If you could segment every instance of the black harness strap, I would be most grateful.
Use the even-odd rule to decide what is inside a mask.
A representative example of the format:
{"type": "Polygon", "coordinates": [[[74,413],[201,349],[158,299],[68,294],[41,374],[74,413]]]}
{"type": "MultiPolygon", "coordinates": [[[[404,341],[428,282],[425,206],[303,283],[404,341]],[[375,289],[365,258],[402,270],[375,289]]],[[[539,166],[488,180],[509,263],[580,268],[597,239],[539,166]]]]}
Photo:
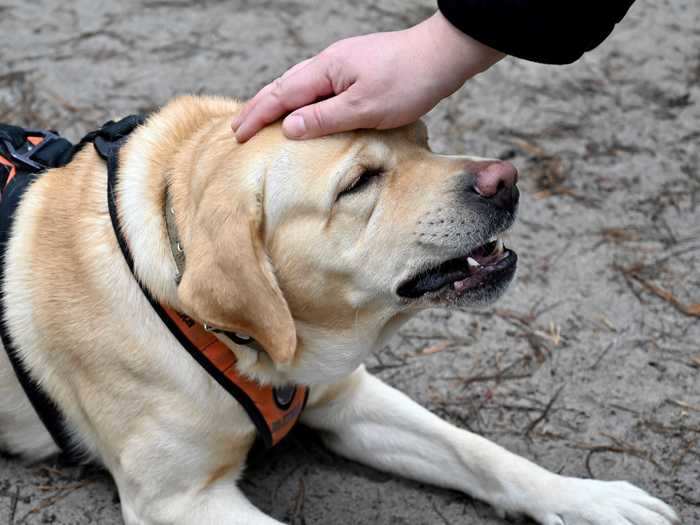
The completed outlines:
{"type": "Polygon", "coordinates": [[[32,148],[27,141],[27,135],[34,136],[39,133],[0,123],[0,155],[12,162],[16,171],[14,177],[7,183],[10,170],[8,166],[3,166],[1,182],[0,217],[0,337],[19,382],[36,413],[58,447],[62,450],[69,461],[78,461],[79,457],[59,409],[27,371],[9,333],[6,320],[5,273],[7,248],[14,220],[14,215],[26,190],[41,174],[47,168],[61,166],[69,161],[77,150],[68,140],[59,137],[54,133],[47,134],[40,147],[32,148]]]}

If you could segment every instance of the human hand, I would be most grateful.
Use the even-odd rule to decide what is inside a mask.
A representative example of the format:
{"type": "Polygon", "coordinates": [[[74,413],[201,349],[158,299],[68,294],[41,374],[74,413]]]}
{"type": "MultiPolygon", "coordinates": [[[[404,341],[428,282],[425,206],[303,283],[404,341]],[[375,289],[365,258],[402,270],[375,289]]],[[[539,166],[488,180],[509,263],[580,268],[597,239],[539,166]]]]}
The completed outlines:
{"type": "Polygon", "coordinates": [[[468,79],[488,68],[502,58],[503,54],[471,38],[457,29],[439,12],[414,27],[401,31],[369,34],[339,41],[315,56],[294,66],[280,77],[260,90],[245,106],[231,124],[239,143],[248,140],[263,127],[291,111],[283,122],[283,131],[288,138],[304,139],[360,128],[388,129],[411,123],[432,109],[439,101],[455,92],[468,79]]]}

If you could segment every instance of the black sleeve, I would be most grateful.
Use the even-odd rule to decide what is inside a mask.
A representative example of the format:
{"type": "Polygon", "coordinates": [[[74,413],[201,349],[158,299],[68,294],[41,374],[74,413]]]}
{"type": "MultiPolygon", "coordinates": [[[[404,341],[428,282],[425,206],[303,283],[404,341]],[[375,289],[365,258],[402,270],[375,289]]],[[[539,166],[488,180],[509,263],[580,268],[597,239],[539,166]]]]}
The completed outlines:
{"type": "Polygon", "coordinates": [[[504,53],[536,62],[556,64],[564,64],[576,61],[583,53],[596,47],[611,33],[616,23],[624,17],[634,0],[438,0],[439,9],[452,24],[473,38],[504,53]]]}

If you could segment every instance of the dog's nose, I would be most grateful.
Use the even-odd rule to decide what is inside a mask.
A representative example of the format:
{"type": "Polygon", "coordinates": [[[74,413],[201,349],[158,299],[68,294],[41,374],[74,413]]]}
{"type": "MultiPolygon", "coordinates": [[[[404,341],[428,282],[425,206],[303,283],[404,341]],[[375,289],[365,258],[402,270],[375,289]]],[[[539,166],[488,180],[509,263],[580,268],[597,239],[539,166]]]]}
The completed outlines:
{"type": "Polygon", "coordinates": [[[516,185],[518,177],[518,172],[514,165],[506,161],[496,161],[482,167],[477,171],[473,189],[483,198],[488,199],[498,206],[509,211],[513,211],[517,205],[519,198],[519,192],[516,185]]]}

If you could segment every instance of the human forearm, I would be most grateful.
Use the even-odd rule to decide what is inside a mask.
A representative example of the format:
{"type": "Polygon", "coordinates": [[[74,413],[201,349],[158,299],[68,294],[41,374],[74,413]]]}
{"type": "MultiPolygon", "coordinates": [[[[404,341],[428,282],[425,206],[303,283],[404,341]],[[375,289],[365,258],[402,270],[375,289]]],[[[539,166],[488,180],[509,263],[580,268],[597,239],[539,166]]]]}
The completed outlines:
{"type": "Polygon", "coordinates": [[[559,64],[569,63],[578,59],[583,53],[596,47],[611,33],[615,25],[624,17],[634,0],[609,0],[605,2],[570,2],[559,0],[438,0],[439,9],[455,27],[479,41],[507,54],[537,62],[559,64]]]}

